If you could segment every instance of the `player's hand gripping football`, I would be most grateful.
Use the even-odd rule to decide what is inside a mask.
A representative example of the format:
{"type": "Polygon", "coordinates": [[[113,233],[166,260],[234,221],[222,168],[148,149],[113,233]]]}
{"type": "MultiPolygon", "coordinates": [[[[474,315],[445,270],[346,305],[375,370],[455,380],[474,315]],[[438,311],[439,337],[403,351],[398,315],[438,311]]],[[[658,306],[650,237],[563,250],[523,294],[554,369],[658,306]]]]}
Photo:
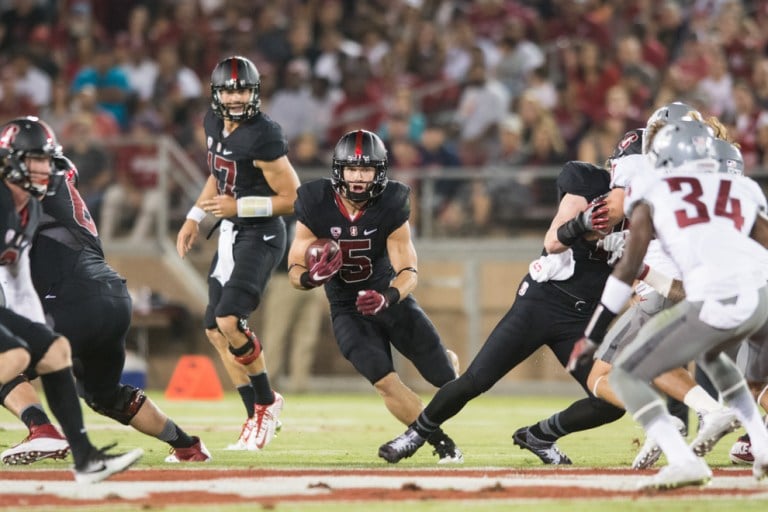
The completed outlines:
{"type": "Polygon", "coordinates": [[[364,315],[375,315],[381,311],[389,307],[389,303],[386,297],[382,294],[374,290],[362,290],[358,292],[356,303],[357,310],[364,315]]]}
{"type": "Polygon", "coordinates": [[[583,227],[585,231],[595,231],[603,235],[607,234],[610,229],[609,209],[606,201],[605,196],[600,196],[589,203],[588,207],[577,217],[579,222],[583,227]]]}
{"type": "Polygon", "coordinates": [[[566,367],[567,371],[572,372],[578,367],[589,363],[593,358],[598,345],[587,337],[583,337],[574,344],[566,367]]]}
{"type": "Polygon", "coordinates": [[[332,246],[327,244],[317,258],[313,258],[307,262],[309,270],[309,281],[316,286],[324,285],[327,282],[338,272],[342,265],[342,252],[337,250],[332,254],[332,246]]]}

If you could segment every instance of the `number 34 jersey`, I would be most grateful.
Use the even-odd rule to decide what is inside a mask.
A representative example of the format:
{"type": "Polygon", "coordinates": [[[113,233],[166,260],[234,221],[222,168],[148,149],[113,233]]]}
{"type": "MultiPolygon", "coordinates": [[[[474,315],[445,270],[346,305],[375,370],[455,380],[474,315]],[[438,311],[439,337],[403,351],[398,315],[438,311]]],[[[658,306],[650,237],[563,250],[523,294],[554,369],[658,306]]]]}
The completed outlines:
{"type": "Polygon", "coordinates": [[[744,291],[756,289],[764,285],[768,276],[768,252],[749,236],[759,212],[766,211],[766,198],[757,183],[747,177],[718,173],[675,170],[668,174],[647,173],[632,179],[625,200],[625,211],[628,217],[640,201],[650,206],[656,236],[665,252],[673,259],[680,269],[688,300],[727,299],[744,291]]]}
{"type": "Polygon", "coordinates": [[[394,274],[387,252],[387,237],[408,220],[410,214],[409,187],[391,179],[381,195],[373,199],[356,217],[352,218],[344,207],[333,188],[330,179],[325,178],[303,184],[299,187],[295,210],[297,219],[306,226],[319,238],[331,238],[337,241],[343,254],[342,268],[324,287],[332,308],[337,311],[355,311],[355,301],[359,290],[373,289],[381,292],[389,286],[394,274]]]}

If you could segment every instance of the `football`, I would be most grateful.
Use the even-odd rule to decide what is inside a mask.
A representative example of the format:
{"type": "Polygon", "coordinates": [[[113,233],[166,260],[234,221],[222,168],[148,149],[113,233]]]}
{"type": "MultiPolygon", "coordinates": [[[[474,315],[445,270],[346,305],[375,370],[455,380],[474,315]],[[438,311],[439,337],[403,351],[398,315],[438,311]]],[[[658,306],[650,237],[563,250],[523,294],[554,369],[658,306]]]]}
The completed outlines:
{"type": "Polygon", "coordinates": [[[328,238],[319,238],[311,243],[308,247],[305,254],[305,261],[309,267],[310,266],[317,261],[326,246],[329,245],[329,258],[333,257],[336,253],[340,251],[340,248],[337,242],[328,238]]]}

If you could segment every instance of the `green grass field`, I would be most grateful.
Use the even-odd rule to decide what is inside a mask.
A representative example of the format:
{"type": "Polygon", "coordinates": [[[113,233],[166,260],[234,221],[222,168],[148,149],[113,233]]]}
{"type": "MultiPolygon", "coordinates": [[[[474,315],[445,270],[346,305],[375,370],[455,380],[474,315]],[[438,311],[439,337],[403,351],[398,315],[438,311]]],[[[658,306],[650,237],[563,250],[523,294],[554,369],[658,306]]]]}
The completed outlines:
{"type": "MultiPolygon", "coordinates": [[[[235,440],[244,417],[243,409],[234,394],[228,394],[224,400],[212,402],[167,401],[158,393],[150,393],[158,405],[188,432],[202,436],[214,458],[206,468],[394,468],[376,456],[378,446],[404,430],[389,414],[372,390],[370,394],[326,395],[286,395],[286,406],[282,414],[283,430],[265,451],[256,453],[223,451],[224,447],[235,440]]],[[[466,468],[498,467],[503,468],[531,468],[543,466],[536,457],[512,444],[511,435],[517,427],[531,423],[568,405],[572,398],[543,396],[532,397],[488,395],[477,398],[443,427],[464,451],[466,468]]],[[[558,443],[573,460],[577,467],[629,467],[644,436],[642,430],[626,416],[611,425],[566,437],[558,443]]],[[[86,421],[91,437],[97,445],[119,442],[121,448],[143,447],[146,453],[137,468],[169,467],[162,462],[168,451],[166,445],[86,410],[86,421]]],[[[698,512],[736,507],[740,510],[765,510],[766,502],[744,499],[692,500],[687,503],[679,500],[630,500],[619,504],[624,510],[694,510],[698,512]]],[[[536,506],[536,510],[603,511],[618,509],[617,501],[595,501],[552,502],[551,506],[536,506]]],[[[0,451],[16,443],[26,434],[23,426],[5,411],[0,413],[0,451]]],[[[396,466],[404,468],[434,468],[436,460],[428,446],[396,466]]],[[[731,467],[726,453],[739,432],[724,439],[707,458],[712,467],[731,467]]],[[[472,502],[472,511],[511,510],[530,510],[531,504],[472,502]]],[[[442,511],[450,509],[439,502],[396,504],[399,509],[411,511],[442,511]]],[[[274,509],[281,511],[327,510],[326,504],[281,504],[274,509]]],[[[70,462],[44,461],[33,467],[52,469],[67,468],[70,462]]],[[[393,504],[383,503],[365,506],[368,512],[392,510],[393,504]]],[[[332,509],[339,512],[359,510],[359,506],[340,503],[332,509]]],[[[246,507],[229,506],[221,510],[246,510],[246,507]]],[[[162,509],[171,511],[191,509],[170,507],[162,509]]]]}

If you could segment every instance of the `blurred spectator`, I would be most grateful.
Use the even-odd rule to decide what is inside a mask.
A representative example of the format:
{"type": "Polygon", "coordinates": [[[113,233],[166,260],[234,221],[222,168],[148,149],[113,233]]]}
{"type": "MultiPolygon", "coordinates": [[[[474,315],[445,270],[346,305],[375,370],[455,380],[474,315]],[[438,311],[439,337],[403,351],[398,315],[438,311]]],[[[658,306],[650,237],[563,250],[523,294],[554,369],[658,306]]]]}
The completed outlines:
{"type": "Polygon", "coordinates": [[[0,13],[0,52],[4,52],[24,46],[29,39],[34,30],[39,27],[48,25],[51,21],[48,16],[49,12],[36,0],[12,0],[11,7],[0,13]]]}
{"type": "Polygon", "coordinates": [[[725,54],[717,48],[713,47],[703,56],[707,62],[707,74],[696,84],[696,91],[704,97],[708,107],[709,113],[718,117],[726,117],[730,118],[734,111],[733,96],[733,78],[728,69],[725,54]]]}
{"type": "Polygon", "coordinates": [[[361,128],[371,130],[375,130],[381,123],[383,116],[380,96],[373,82],[367,62],[363,57],[352,58],[344,64],[344,77],[342,81],[343,98],[335,107],[331,117],[332,121],[327,137],[329,141],[338,140],[345,133],[353,129],[361,128]]]}
{"type": "Polygon", "coordinates": [[[132,38],[128,34],[124,33],[119,36],[115,46],[115,59],[117,64],[127,77],[130,88],[136,96],[138,101],[146,103],[152,100],[155,85],[159,71],[158,63],[148,55],[147,43],[141,39],[132,38]]]}
{"type": "Polygon", "coordinates": [[[101,143],[101,135],[94,131],[95,125],[93,116],[85,111],[74,117],[72,121],[60,132],[63,145],[67,148],[66,153],[78,169],[79,175],[78,188],[97,226],[100,227],[101,223],[100,214],[105,192],[108,185],[114,181],[111,158],[101,143]]]}
{"type": "Polygon", "coordinates": [[[97,100],[100,106],[112,113],[121,129],[125,130],[129,123],[129,104],[132,98],[132,93],[127,75],[114,61],[114,55],[111,48],[107,46],[97,46],[91,64],[80,69],[75,76],[71,88],[72,92],[76,94],[85,88],[91,86],[95,89],[97,100]]]}
{"type": "Polygon", "coordinates": [[[509,94],[497,83],[493,83],[488,79],[485,67],[481,64],[475,64],[468,73],[459,102],[454,121],[459,131],[459,153],[462,161],[467,166],[483,165],[488,155],[493,153],[493,145],[496,138],[496,131],[498,124],[508,112],[509,94]]]}
{"type": "Polygon", "coordinates": [[[512,98],[517,98],[528,85],[528,77],[535,69],[542,68],[545,63],[545,56],[540,46],[526,38],[526,27],[523,20],[519,18],[510,18],[505,24],[502,37],[499,43],[501,54],[500,60],[495,69],[496,76],[507,88],[512,98]]]}
{"type": "Polygon", "coordinates": [[[3,67],[0,71],[0,120],[4,123],[13,118],[29,115],[37,115],[38,109],[29,96],[23,93],[19,93],[16,86],[17,78],[11,67],[3,67]]]}
{"type": "Polygon", "coordinates": [[[275,91],[270,101],[268,115],[283,127],[283,132],[289,143],[306,130],[313,122],[312,102],[310,87],[310,65],[304,58],[297,58],[290,61],[285,68],[283,87],[275,91]]]}
{"type": "Polygon", "coordinates": [[[30,35],[26,50],[31,61],[34,66],[47,74],[48,78],[55,79],[59,77],[60,67],[52,50],[51,29],[49,25],[38,25],[30,35]]]}
{"type": "Polygon", "coordinates": [[[646,119],[644,113],[635,110],[629,101],[628,93],[620,84],[611,88],[607,92],[603,109],[605,114],[602,120],[593,124],[587,133],[581,138],[578,149],[577,159],[600,166],[608,159],[615,149],[616,143],[629,129],[644,126],[646,119]]]}
{"type": "MultiPolygon", "coordinates": [[[[402,86],[397,88],[391,102],[386,109],[388,116],[382,124],[377,132],[385,142],[390,138],[390,125],[392,119],[399,120],[404,120],[406,124],[406,131],[405,136],[413,141],[418,141],[421,139],[427,124],[427,121],[423,113],[418,110],[413,97],[413,93],[410,87],[402,86]]],[[[395,137],[399,136],[397,127],[395,130],[395,137]]]]}
{"type": "Polygon", "coordinates": [[[48,104],[51,100],[51,77],[46,73],[35,66],[27,49],[19,48],[11,56],[10,66],[15,76],[15,87],[18,93],[27,95],[33,103],[39,108],[48,104]]]}
{"type": "Polygon", "coordinates": [[[52,97],[50,102],[40,110],[40,117],[46,121],[51,127],[53,131],[61,136],[63,136],[73,117],[71,106],[68,82],[62,79],[55,79],[52,84],[52,97]]]}
{"type": "Polygon", "coordinates": [[[762,170],[763,172],[768,171],[768,111],[764,110],[759,115],[756,126],[757,131],[756,138],[757,152],[756,167],[762,170]]]}
{"type": "Polygon", "coordinates": [[[150,117],[138,118],[128,134],[132,145],[117,147],[115,165],[117,182],[109,185],[105,193],[101,210],[101,224],[99,228],[101,239],[106,243],[112,241],[121,231],[124,224],[129,223],[129,240],[134,243],[148,240],[162,202],[166,193],[158,187],[159,164],[157,150],[154,140],[161,127],[156,125],[150,117]]]}
{"type": "Polygon", "coordinates": [[[507,167],[520,165],[526,158],[523,135],[523,121],[517,114],[511,113],[506,116],[499,124],[499,139],[498,150],[489,160],[487,164],[491,166],[507,167]]]}
{"type": "Polygon", "coordinates": [[[540,105],[546,110],[550,111],[556,107],[558,99],[558,94],[554,84],[549,78],[549,74],[545,68],[540,67],[531,71],[528,77],[528,86],[525,90],[539,101],[540,105]]]}
{"type": "Polygon", "coordinates": [[[309,111],[310,113],[310,121],[306,127],[306,130],[312,132],[322,147],[327,147],[327,142],[326,137],[333,119],[332,115],[336,105],[342,101],[344,95],[340,89],[332,86],[329,80],[324,77],[316,76],[311,79],[311,91],[309,111]]]}
{"type": "Polygon", "coordinates": [[[739,79],[734,85],[734,95],[735,115],[733,123],[734,130],[729,132],[730,134],[740,146],[745,166],[745,174],[748,174],[756,168],[758,159],[756,142],[757,130],[757,122],[761,112],[756,100],[754,92],[748,82],[739,79]]]}
{"type": "Polygon", "coordinates": [[[526,153],[524,164],[530,166],[553,166],[562,165],[566,159],[566,148],[555,121],[551,115],[545,115],[537,120],[532,128],[530,140],[526,153]]]}
{"type": "Polygon", "coordinates": [[[121,131],[116,118],[112,112],[104,108],[99,104],[98,100],[96,87],[90,84],[82,87],[72,97],[71,106],[74,113],[86,113],[90,115],[94,125],[93,129],[95,134],[101,138],[110,138],[119,135],[121,131]]]}
{"type": "Polygon", "coordinates": [[[317,138],[313,133],[305,132],[296,137],[290,148],[291,160],[301,179],[305,182],[305,176],[301,175],[303,170],[312,169],[312,170],[321,169],[324,175],[330,163],[323,158],[320,148],[317,138]]]}
{"type": "Polygon", "coordinates": [[[768,57],[762,57],[755,62],[751,79],[751,83],[759,106],[764,110],[768,110],[768,57]]]}
{"type": "Polygon", "coordinates": [[[631,34],[619,37],[616,48],[616,61],[623,74],[631,69],[633,73],[637,75],[639,81],[644,84],[651,84],[657,79],[658,73],[656,69],[645,60],[641,43],[637,36],[631,34]]]}
{"type": "Polygon", "coordinates": [[[600,121],[605,114],[604,103],[605,96],[608,90],[619,82],[621,73],[618,67],[609,61],[600,46],[593,41],[585,40],[576,46],[576,60],[572,69],[566,69],[566,79],[574,82],[576,87],[577,101],[580,108],[594,121],[600,121]]]}
{"type": "Polygon", "coordinates": [[[169,126],[177,126],[179,130],[188,129],[191,123],[191,113],[195,102],[203,93],[202,83],[196,73],[180,62],[176,46],[169,44],[165,44],[157,51],[157,60],[158,72],[153,87],[152,102],[154,106],[162,115],[165,123],[169,126]]]}

